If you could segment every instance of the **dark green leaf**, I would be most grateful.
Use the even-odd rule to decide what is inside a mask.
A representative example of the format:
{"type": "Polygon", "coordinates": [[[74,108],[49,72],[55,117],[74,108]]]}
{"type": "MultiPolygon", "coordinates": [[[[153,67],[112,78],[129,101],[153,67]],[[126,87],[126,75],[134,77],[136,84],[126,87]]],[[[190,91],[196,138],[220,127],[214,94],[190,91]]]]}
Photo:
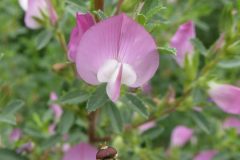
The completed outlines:
{"type": "Polygon", "coordinates": [[[16,153],[15,151],[8,149],[0,149],[0,160],[27,160],[27,158],[21,155],[16,153]]]}
{"type": "Polygon", "coordinates": [[[43,31],[38,35],[36,41],[38,51],[39,50],[40,50],[46,46],[50,41],[53,35],[52,31],[53,32],[54,31],[49,30],[45,30],[43,31]]]}
{"type": "Polygon", "coordinates": [[[87,111],[90,112],[94,111],[99,108],[103,106],[109,99],[106,93],[106,88],[105,90],[106,86],[104,85],[100,85],[102,86],[99,86],[93,94],[92,94],[87,103],[87,111]]]}
{"type": "Polygon", "coordinates": [[[58,132],[62,134],[67,133],[70,129],[74,122],[74,115],[73,113],[69,111],[65,111],[62,117],[61,118],[58,128],[58,132]]]}
{"type": "Polygon", "coordinates": [[[24,102],[20,100],[14,100],[10,102],[9,102],[5,108],[3,109],[2,113],[3,115],[7,115],[14,114],[22,108],[24,104],[24,102]]]}
{"type": "Polygon", "coordinates": [[[124,103],[129,107],[136,111],[146,118],[148,118],[149,114],[147,110],[147,109],[142,101],[136,96],[132,94],[128,93],[127,93],[125,97],[123,99],[124,103]]]}
{"type": "Polygon", "coordinates": [[[56,144],[61,141],[62,137],[63,136],[57,135],[55,135],[43,141],[41,147],[45,149],[51,148],[52,147],[56,144]]]}
{"type": "Polygon", "coordinates": [[[169,54],[176,55],[176,49],[175,48],[167,47],[159,47],[157,48],[160,54],[169,54]]]}
{"type": "Polygon", "coordinates": [[[87,100],[89,97],[90,96],[86,93],[82,91],[72,91],[70,92],[69,92],[65,95],[59,98],[59,103],[64,104],[77,104],[87,101],[87,100]]]}
{"type": "Polygon", "coordinates": [[[191,115],[194,121],[198,126],[198,127],[204,131],[205,133],[210,134],[210,124],[207,119],[202,113],[196,112],[191,112],[191,115]]]}
{"type": "Polygon", "coordinates": [[[109,101],[106,105],[107,113],[108,111],[108,116],[109,116],[112,127],[115,132],[120,133],[122,131],[123,125],[122,121],[121,114],[117,107],[114,103],[110,102],[109,101]]]}
{"type": "Polygon", "coordinates": [[[201,41],[199,39],[195,38],[190,40],[192,41],[191,42],[194,46],[199,52],[201,54],[204,56],[207,56],[207,51],[205,47],[201,41]]]}

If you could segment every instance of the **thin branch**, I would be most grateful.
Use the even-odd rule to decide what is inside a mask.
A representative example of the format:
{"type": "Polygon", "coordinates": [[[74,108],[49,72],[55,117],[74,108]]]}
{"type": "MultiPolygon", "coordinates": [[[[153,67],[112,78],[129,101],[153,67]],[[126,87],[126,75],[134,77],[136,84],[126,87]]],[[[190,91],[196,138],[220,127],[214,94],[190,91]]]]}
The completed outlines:
{"type": "Polygon", "coordinates": [[[124,1],[125,0],[119,0],[117,5],[117,9],[116,10],[115,15],[118,15],[120,13],[121,7],[124,1]]]}

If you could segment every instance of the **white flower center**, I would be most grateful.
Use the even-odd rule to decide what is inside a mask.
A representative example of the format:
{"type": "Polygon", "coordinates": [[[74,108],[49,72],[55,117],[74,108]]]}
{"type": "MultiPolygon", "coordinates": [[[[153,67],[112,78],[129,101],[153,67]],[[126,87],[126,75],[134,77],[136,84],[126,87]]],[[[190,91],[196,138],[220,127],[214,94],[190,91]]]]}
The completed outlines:
{"type": "Polygon", "coordinates": [[[114,59],[109,59],[111,60],[107,60],[100,68],[97,74],[97,78],[99,82],[106,83],[107,83],[107,93],[113,100],[118,98],[121,84],[126,84],[124,85],[130,86],[134,84],[136,82],[137,76],[135,72],[131,66],[129,64],[121,63],[114,59]]]}

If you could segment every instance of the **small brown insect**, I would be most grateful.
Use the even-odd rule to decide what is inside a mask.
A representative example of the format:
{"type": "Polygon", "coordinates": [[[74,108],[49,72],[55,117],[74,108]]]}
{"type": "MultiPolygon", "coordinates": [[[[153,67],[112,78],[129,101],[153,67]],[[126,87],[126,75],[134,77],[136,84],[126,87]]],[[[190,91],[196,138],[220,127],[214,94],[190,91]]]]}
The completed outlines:
{"type": "Polygon", "coordinates": [[[115,160],[117,157],[117,150],[115,148],[104,145],[104,146],[101,147],[98,151],[96,155],[96,159],[99,160],[115,160]]]}

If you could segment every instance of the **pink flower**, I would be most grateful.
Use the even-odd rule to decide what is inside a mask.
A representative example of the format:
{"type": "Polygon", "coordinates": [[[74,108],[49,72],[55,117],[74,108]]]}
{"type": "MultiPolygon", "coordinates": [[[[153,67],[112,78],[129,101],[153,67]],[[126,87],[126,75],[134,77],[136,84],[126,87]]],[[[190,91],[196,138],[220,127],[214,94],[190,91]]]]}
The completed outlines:
{"type": "Polygon", "coordinates": [[[216,103],[218,107],[224,111],[224,112],[232,114],[240,114],[240,88],[231,85],[225,84],[218,84],[216,83],[212,82],[209,84],[210,88],[208,92],[212,100],[216,103]]]}
{"type": "Polygon", "coordinates": [[[235,128],[237,131],[239,135],[240,133],[240,120],[238,118],[234,117],[230,117],[226,119],[223,124],[223,128],[227,129],[230,128],[235,128]]]}
{"type": "Polygon", "coordinates": [[[55,132],[56,126],[56,124],[54,123],[52,124],[48,127],[48,131],[50,135],[54,135],[56,131],[55,132]]]}
{"type": "MultiPolygon", "coordinates": [[[[63,111],[61,107],[57,104],[53,104],[50,106],[54,114],[56,122],[57,121],[61,118],[61,117],[63,113],[63,111]]],[[[55,92],[51,92],[50,96],[50,100],[55,101],[59,98],[58,97],[56,93],[55,92]]]]}
{"type": "Polygon", "coordinates": [[[76,58],[77,51],[77,47],[79,46],[81,39],[83,35],[89,28],[95,24],[95,23],[94,19],[90,13],[85,14],[79,13],[77,13],[76,16],[76,25],[73,29],[71,33],[70,40],[68,46],[68,57],[70,61],[75,62],[76,58]]]}
{"type": "Polygon", "coordinates": [[[193,133],[192,129],[188,128],[185,126],[180,125],[176,127],[175,127],[171,135],[171,146],[174,147],[181,147],[187,143],[191,138],[193,133]]]}
{"type": "Polygon", "coordinates": [[[51,0],[19,0],[20,5],[26,13],[25,14],[25,18],[24,20],[27,27],[31,29],[37,29],[41,27],[41,25],[35,18],[43,20],[44,16],[42,15],[44,14],[49,17],[50,21],[51,21],[52,25],[55,25],[57,21],[58,17],[56,12],[51,2],[51,0]]]}
{"type": "Polygon", "coordinates": [[[16,128],[14,129],[13,129],[9,137],[9,140],[12,142],[17,141],[21,138],[22,134],[22,133],[21,129],[17,128],[16,128]]]}
{"type": "Polygon", "coordinates": [[[63,160],[96,160],[96,157],[97,149],[89,144],[85,143],[81,143],[77,145],[76,145],[68,150],[64,155],[63,160]]]}
{"type": "Polygon", "coordinates": [[[148,82],[146,83],[141,86],[142,92],[146,95],[150,95],[152,91],[152,87],[150,83],[148,82]]]}
{"type": "Polygon", "coordinates": [[[156,122],[154,121],[149,121],[151,122],[147,122],[143,124],[138,127],[139,132],[142,133],[156,126],[156,122]]]}
{"type": "Polygon", "coordinates": [[[157,69],[159,64],[159,56],[157,52],[157,47],[152,37],[144,28],[124,14],[120,14],[120,15],[109,18],[91,27],[83,36],[77,50],[77,56],[76,61],[77,71],[81,78],[88,83],[94,85],[98,85],[101,83],[107,83],[107,94],[112,101],[117,101],[120,95],[121,84],[124,84],[130,87],[136,88],[141,86],[147,82],[153,76],[157,69]]]}
{"type": "Polygon", "coordinates": [[[215,150],[205,150],[207,151],[203,151],[199,153],[195,156],[193,160],[212,160],[217,153],[217,151],[215,150]]]}
{"type": "Polygon", "coordinates": [[[33,150],[34,144],[31,142],[27,142],[29,143],[26,143],[20,146],[21,147],[17,149],[17,153],[30,152],[33,150]]]}
{"type": "Polygon", "coordinates": [[[62,150],[63,152],[67,152],[70,148],[71,147],[70,144],[66,143],[64,145],[63,143],[62,150]]]}
{"type": "Polygon", "coordinates": [[[171,47],[176,48],[177,52],[176,59],[177,63],[182,67],[183,67],[185,58],[186,58],[187,54],[191,55],[192,53],[193,55],[193,47],[190,40],[193,38],[195,38],[195,27],[193,22],[192,21],[188,21],[180,26],[173,37],[172,36],[171,43],[171,47]]]}

